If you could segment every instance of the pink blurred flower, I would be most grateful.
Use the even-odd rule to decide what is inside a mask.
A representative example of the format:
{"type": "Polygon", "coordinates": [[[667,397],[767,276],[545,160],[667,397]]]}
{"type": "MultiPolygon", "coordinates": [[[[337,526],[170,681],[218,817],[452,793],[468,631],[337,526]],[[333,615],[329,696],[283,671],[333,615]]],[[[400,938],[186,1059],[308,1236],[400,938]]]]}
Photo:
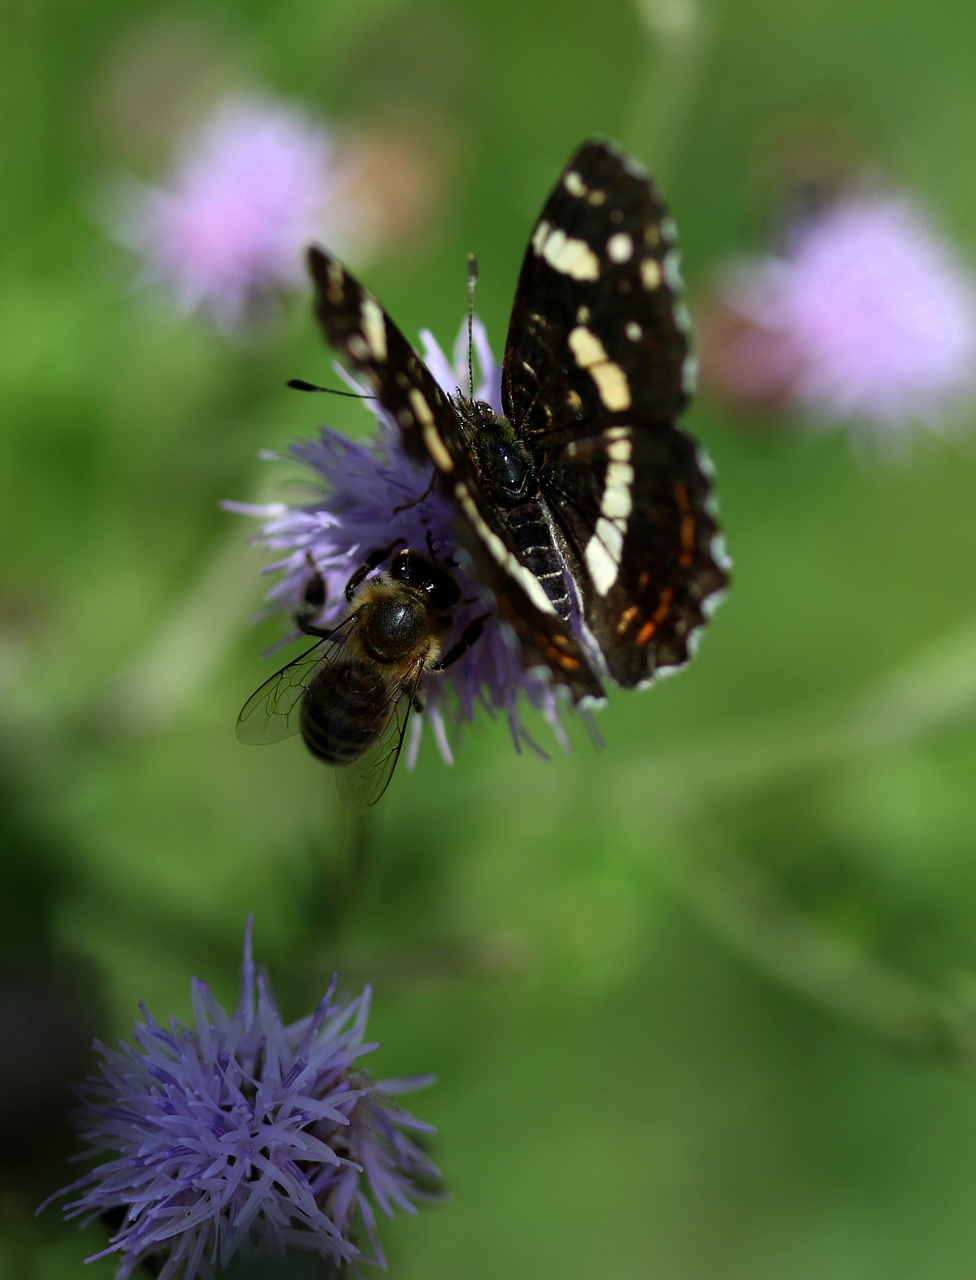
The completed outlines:
{"type": "Polygon", "coordinates": [[[143,280],[166,289],[184,311],[208,310],[223,327],[233,327],[279,290],[304,287],[303,249],[311,239],[323,239],[345,254],[369,243],[371,218],[352,194],[359,167],[351,148],[339,142],[331,129],[288,105],[258,96],[229,98],[183,140],[169,173],[159,186],[127,183],[114,229],[116,236],[143,258],[143,280]]]}
{"type": "Polygon", "coordinates": [[[970,276],[918,210],[907,200],[890,194],[849,195],[792,230],[784,255],[744,262],[726,271],[701,319],[702,382],[705,389],[739,412],[760,414],[769,408],[799,412],[812,421],[843,420],[862,426],[888,447],[904,443],[913,424],[940,426],[948,412],[976,390],[976,289],[970,276]]]}

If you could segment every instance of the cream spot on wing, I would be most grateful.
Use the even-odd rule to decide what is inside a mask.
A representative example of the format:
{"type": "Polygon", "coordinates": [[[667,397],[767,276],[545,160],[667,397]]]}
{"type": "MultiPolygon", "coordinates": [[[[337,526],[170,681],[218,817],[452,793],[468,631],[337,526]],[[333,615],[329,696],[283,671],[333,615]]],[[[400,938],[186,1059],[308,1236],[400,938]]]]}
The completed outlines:
{"type": "Polygon", "coordinates": [[[620,523],[622,532],[626,532],[626,522],[632,510],[632,490],[635,474],[632,462],[633,446],[629,428],[617,428],[606,433],[606,450],[609,461],[604,483],[604,491],[601,503],[601,514],[611,520],[620,523]]]}
{"type": "Polygon", "coordinates": [[[543,221],[539,225],[533,238],[533,248],[554,270],[578,280],[596,280],[599,275],[599,260],[586,241],[567,236],[561,228],[553,228],[543,221]]]}
{"type": "Polygon", "coordinates": [[[601,517],[597,523],[595,531],[585,550],[585,561],[596,590],[602,597],[607,594],[617,579],[619,563],[623,545],[623,533],[616,523],[601,517]]]}
{"type": "Polygon", "coordinates": [[[512,554],[503,541],[484,521],[466,484],[459,482],[454,487],[455,498],[483,544],[496,562],[507,574],[518,582],[536,607],[546,613],[555,615],[556,611],[538,578],[523,566],[512,554]]]}
{"type": "Polygon", "coordinates": [[[408,397],[416,418],[421,425],[425,426],[434,422],[433,413],[426,399],[418,388],[414,387],[410,389],[408,397]]]}
{"type": "Polygon", "coordinates": [[[588,188],[577,171],[573,170],[568,170],[564,176],[563,183],[567,191],[575,197],[580,198],[586,195],[588,188]]]}
{"type": "Polygon", "coordinates": [[[632,510],[632,487],[635,475],[633,467],[629,461],[611,461],[606,472],[604,493],[601,502],[601,514],[613,522],[623,522],[625,532],[626,522],[632,510]]]}
{"type": "Polygon", "coordinates": [[[421,426],[424,443],[433,462],[442,473],[448,473],[454,470],[454,463],[444,444],[436,425],[433,413],[426,399],[418,388],[412,388],[409,393],[409,401],[417,420],[421,426]]]}
{"type": "Polygon", "coordinates": [[[619,427],[607,431],[604,438],[607,444],[607,455],[613,462],[624,463],[629,463],[632,456],[632,445],[630,427],[619,427]]]}
{"type": "Polygon", "coordinates": [[[608,357],[605,349],[599,339],[587,328],[580,326],[571,331],[568,338],[568,343],[577,361],[582,368],[589,369],[595,364],[608,361],[608,357]]]}
{"type": "Polygon", "coordinates": [[[653,290],[660,287],[662,280],[661,267],[655,258],[645,258],[641,264],[641,277],[644,287],[649,290],[653,290]]]}
{"type": "Polygon", "coordinates": [[[607,243],[607,252],[612,261],[619,263],[623,263],[629,260],[632,255],[634,247],[632,237],[624,232],[618,232],[610,237],[607,243]]]}
{"type": "Polygon", "coordinates": [[[584,557],[594,585],[601,596],[605,596],[616,582],[629,518],[632,510],[632,490],[635,474],[632,462],[633,447],[630,427],[617,427],[607,432],[604,438],[606,442],[608,461],[601,504],[601,513],[592,537],[586,547],[584,557]]]}
{"type": "Polygon", "coordinates": [[[629,321],[625,326],[625,334],[629,340],[636,342],[641,339],[643,332],[641,325],[635,321],[629,321]]]}
{"type": "Polygon", "coordinates": [[[328,259],[326,263],[327,287],[327,296],[329,301],[336,305],[343,301],[344,295],[345,273],[340,264],[333,259],[328,259]]]}
{"type": "Polygon", "coordinates": [[[596,384],[599,395],[605,407],[612,411],[622,411],[630,407],[632,400],[629,384],[623,370],[615,363],[610,360],[604,347],[597,337],[588,329],[579,325],[571,331],[568,338],[568,344],[579,365],[588,371],[596,384]]]}
{"type": "Polygon", "coordinates": [[[377,301],[371,297],[365,297],[362,302],[361,309],[361,318],[363,335],[370,352],[377,362],[385,362],[387,358],[386,325],[383,310],[377,301]]]}

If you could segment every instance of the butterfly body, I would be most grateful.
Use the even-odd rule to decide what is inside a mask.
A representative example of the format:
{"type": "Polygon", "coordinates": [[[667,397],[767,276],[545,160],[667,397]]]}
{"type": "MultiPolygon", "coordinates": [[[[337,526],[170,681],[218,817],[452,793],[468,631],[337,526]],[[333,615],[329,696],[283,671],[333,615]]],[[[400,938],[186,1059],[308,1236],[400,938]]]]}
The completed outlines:
{"type": "MultiPolygon", "coordinates": [[[[468,452],[471,474],[469,481],[456,481],[455,499],[476,506],[480,514],[473,518],[474,529],[483,520],[481,539],[468,533],[467,544],[476,560],[484,559],[484,528],[503,541],[510,540],[518,548],[519,562],[540,585],[548,603],[562,621],[568,624],[574,611],[565,557],[560,547],[559,533],[544,497],[544,472],[507,417],[497,415],[486,402],[469,400],[460,393],[452,400],[468,452]],[[481,502],[472,504],[471,491],[478,493],[481,502]]],[[[487,565],[490,578],[494,566],[487,565]]]]}

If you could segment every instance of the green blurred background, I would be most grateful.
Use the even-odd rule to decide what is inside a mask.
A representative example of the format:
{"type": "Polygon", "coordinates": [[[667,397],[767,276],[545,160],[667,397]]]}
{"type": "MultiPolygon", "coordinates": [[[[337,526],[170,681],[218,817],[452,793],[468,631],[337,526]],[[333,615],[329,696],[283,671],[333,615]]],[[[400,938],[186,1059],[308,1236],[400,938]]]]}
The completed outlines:
{"type": "Polygon", "coordinates": [[[0,60],[5,111],[0,250],[0,511],[4,549],[0,619],[5,1104],[29,1123],[5,1161],[0,1274],[19,1277],[111,1277],[112,1261],[82,1267],[102,1236],[31,1215],[38,1200],[70,1177],[57,1141],[10,1085],[68,1061],[71,1025],[108,1040],[129,1033],[140,999],[156,1014],[188,1016],[191,973],[233,1003],[245,914],[288,1017],[304,1015],[336,969],[346,990],[374,983],[378,1075],[435,1071],[439,1084],[413,1103],[433,1123],[452,1201],[382,1229],[396,1280],[614,1276],[615,1280],[960,1280],[976,1270],[976,1092],[970,1031],[976,961],[975,445],[926,440],[896,467],[858,454],[844,434],[748,433],[700,401],[688,419],[716,461],[735,586],[689,671],[643,695],[616,694],[599,720],[603,752],[577,727],[571,755],[515,756],[503,724],[479,722],[446,770],[429,741],[359,833],[338,807],[330,776],[294,742],[263,751],[239,747],[232,728],[239,705],[270,669],[257,655],[281,634],[281,620],[251,625],[262,595],[253,524],[218,510],[219,500],[286,497],[291,470],[255,461],[258,448],[283,449],[321,422],[369,431],[369,414],[287,393],[288,376],[328,379],[330,364],[299,295],[276,330],[237,342],[132,286],[135,264],[98,226],[102,185],[124,171],[150,179],[169,155],[168,121],[222,87],[261,86],[346,125],[404,124],[429,145],[438,191],[419,226],[366,273],[407,334],[427,325],[450,344],[465,309],[465,253],[480,255],[479,309],[500,352],[521,252],[544,195],[576,143],[596,131],[615,137],[660,175],[680,225],[691,293],[723,258],[763,243],[763,161],[771,135],[794,119],[831,119],[897,181],[914,190],[975,259],[976,8],[967,0],[762,0],[565,3],[251,0],[244,4],[58,6],[26,0],[12,8],[0,60]]]}

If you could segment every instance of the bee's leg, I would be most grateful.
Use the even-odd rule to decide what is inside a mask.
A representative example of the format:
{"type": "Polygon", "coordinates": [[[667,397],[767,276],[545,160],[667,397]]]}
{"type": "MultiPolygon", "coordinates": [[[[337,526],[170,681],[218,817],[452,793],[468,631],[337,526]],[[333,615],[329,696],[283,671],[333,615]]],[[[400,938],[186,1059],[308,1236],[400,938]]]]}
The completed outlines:
{"type": "Polygon", "coordinates": [[[464,655],[471,646],[475,643],[482,633],[484,623],[489,615],[485,614],[476,618],[469,623],[462,636],[440,660],[429,669],[433,671],[440,671],[449,667],[464,655]]]}
{"type": "Polygon", "coordinates": [[[353,574],[346,585],[345,592],[346,599],[351,602],[364,578],[383,561],[388,558],[393,550],[406,540],[401,538],[396,540],[387,546],[372,552],[366,560],[353,574]]]}
{"type": "Polygon", "coordinates": [[[312,573],[304,590],[302,602],[295,614],[296,625],[306,634],[320,634],[310,629],[314,618],[320,614],[325,605],[327,597],[326,583],[310,551],[306,550],[306,560],[312,573]]]}

